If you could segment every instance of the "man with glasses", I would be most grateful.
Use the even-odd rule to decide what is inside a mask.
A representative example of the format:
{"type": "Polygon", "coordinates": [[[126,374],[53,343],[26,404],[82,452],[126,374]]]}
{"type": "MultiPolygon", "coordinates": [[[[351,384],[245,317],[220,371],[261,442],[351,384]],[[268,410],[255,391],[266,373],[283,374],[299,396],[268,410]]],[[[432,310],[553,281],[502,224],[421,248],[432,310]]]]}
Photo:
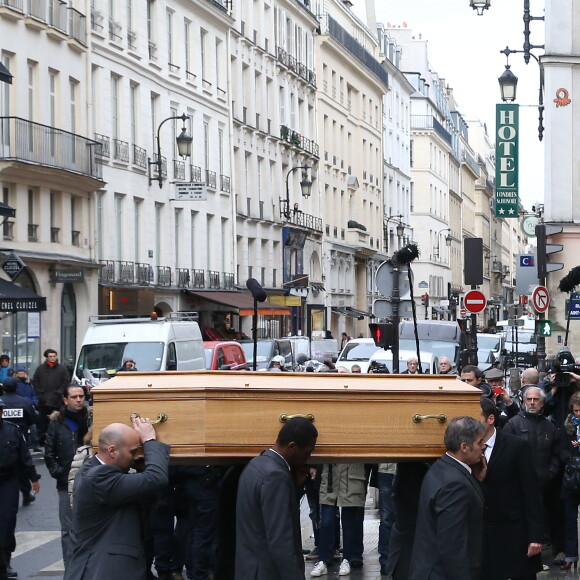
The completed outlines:
{"type": "Polygon", "coordinates": [[[491,397],[494,401],[499,411],[499,421],[496,427],[502,428],[508,420],[518,414],[519,410],[518,404],[510,396],[504,389],[504,374],[502,370],[494,368],[490,368],[485,373],[485,378],[492,391],[491,397]]]}
{"type": "Polygon", "coordinates": [[[64,564],[66,569],[72,555],[74,545],[71,533],[72,527],[72,513],[68,491],[68,476],[74,456],[78,447],[83,446],[83,439],[89,430],[89,417],[88,410],[85,404],[86,393],[83,387],[71,385],[65,388],[63,398],[63,404],[60,409],[51,414],[45,442],[45,462],[51,476],[55,479],[59,501],[59,516],[61,528],[61,540],[64,564]]]}

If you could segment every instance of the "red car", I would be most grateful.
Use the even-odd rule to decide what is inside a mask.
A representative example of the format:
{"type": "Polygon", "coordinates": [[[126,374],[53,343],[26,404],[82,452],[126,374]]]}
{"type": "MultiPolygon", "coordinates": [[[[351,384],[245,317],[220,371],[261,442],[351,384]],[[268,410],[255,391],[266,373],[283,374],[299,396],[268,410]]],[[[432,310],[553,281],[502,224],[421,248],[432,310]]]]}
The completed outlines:
{"type": "Polygon", "coordinates": [[[247,370],[248,368],[244,352],[240,344],[234,341],[204,341],[204,346],[206,365],[207,370],[247,370]]]}

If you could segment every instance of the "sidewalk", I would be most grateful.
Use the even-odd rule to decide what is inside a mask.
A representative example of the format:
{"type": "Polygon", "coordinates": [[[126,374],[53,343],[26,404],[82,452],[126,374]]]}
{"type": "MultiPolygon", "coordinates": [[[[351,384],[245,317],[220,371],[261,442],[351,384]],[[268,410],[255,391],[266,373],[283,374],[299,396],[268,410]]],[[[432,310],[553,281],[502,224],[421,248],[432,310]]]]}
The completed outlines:
{"type": "MultiPolygon", "coordinates": [[[[364,568],[352,570],[350,574],[340,578],[350,578],[360,580],[390,580],[390,577],[380,576],[380,570],[379,557],[377,549],[378,541],[379,515],[375,506],[371,487],[371,492],[367,497],[365,509],[364,536],[364,568]]],[[[308,505],[304,497],[301,507],[301,518],[303,545],[304,549],[312,549],[314,545],[310,520],[308,516],[308,505]]],[[[537,575],[538,580],[575,579],[580,580],[580,572],[562,571],[557,565],[537,575]]],[[[329,567],[327,575],[321,578],[338,578],[338,572],[340,561],[336,560],[334,565],[329,567]]],[[[543,553],[543,562],[549,564],[551,560],[551,552],[548,547],[543,553]]],[[[310,572],[314,566],[315,562],[306,561],[306,579],[310,579],[310,572]]],[[[508,537],[505,542],[510,542],[508,537]]]]}

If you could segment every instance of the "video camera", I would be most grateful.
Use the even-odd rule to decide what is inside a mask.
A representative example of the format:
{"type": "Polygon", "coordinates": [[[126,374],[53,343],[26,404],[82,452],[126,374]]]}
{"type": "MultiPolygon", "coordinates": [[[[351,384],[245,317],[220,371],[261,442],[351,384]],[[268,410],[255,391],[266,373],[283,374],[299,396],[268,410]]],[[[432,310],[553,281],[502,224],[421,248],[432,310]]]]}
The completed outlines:
{"type": "Polygon", "coordinates": [[[375,360],[370,362],[368,369],[368,373],[375,374],[390,374],[390,372],[386,364],[379,362],[375,360]]]}
{"type": "Polygon", "coordinates": [[[580,374],[580,364],[576,364],[574,358],[569,350],[563,351],[558,353],[552,366],[551,372],[555,374],[554,380],[554,384],[559,387],[566,387],[570,386],[571,380],[571,376],[565,373],[571,372],[580,374]]]}

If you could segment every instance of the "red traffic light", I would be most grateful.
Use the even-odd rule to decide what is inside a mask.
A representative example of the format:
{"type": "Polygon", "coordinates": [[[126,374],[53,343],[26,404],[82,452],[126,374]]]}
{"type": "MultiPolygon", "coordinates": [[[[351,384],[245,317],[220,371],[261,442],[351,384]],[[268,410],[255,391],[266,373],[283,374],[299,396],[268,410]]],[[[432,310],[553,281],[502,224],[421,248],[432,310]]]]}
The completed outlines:
{"type": "Polygon", "coordinates": [[[369,329],[376,346],[386,349],[391,347],[393,343],[394,333],[394,328],[392,323],[369,323],[369,329]]]}

